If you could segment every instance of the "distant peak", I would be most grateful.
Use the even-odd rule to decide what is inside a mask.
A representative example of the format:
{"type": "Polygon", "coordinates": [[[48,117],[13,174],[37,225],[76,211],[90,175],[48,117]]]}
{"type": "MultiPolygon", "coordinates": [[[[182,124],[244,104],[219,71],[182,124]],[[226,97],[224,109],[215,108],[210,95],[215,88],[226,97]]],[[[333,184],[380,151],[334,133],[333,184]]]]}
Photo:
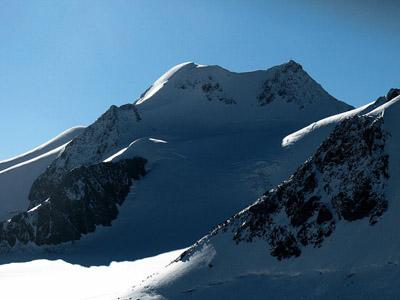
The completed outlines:
{"type": "MultiPolygon", "coordinates": [[[[301,70],[302,72],[303,70],[303,69],[302,65],[293,60],[291,60],[286,63],[276,66],[276,69],[282,72],[282,73],[286,73],[289,71],[295,73],[296,73],[301,70]]],[[[272,69],[274,69],[273,67],[272,69]]]]}
{"type": "Polygon", "coordinates": [[[289,62],[285,64],[292,67],[301,68],[302,68],[302,65],[293,60],[289,60],[289,62]]]}

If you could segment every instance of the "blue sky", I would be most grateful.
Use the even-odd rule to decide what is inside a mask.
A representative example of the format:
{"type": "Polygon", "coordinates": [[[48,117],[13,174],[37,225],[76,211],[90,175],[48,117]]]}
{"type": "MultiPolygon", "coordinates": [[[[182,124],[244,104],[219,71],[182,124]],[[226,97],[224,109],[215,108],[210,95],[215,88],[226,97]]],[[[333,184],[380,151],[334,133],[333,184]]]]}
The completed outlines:
{"type": "Polygon", "coordinates": [[[248,1],[184,0],[92,1],[58,0],[40,1],[0,0],[0,159],[28,150],[72,126],[89,124],[110,106],[133,102],[150,84],[171,67],[183,61],[193,61],[203,64],[217,64],[234,71],[244,71],[267,68],[295,58],[306,70],[334,96],[357,107],[385,93],[391,87],[400,86],[399,32],[400,6],[397,1],[318,1],[248,1]]]}

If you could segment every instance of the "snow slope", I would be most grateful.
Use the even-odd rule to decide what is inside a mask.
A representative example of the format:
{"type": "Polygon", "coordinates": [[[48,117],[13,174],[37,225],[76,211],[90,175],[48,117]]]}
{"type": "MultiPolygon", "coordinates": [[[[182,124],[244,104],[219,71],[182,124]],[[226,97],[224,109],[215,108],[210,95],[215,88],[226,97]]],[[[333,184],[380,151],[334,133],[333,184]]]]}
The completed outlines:
{"type": "Polygon", "coordinates": [[[83,165],[88,166],[104,162],[113,163],[118,161],[118,157],[131,158],[138,154],[148,160],[148,174],[141,180],[135,182],[130,193],[120,208],[118,217],[110,227],[99,226],[94,234],[85,235],[71,247],[59,246],[60,257],[70,261],[85,264],[103,264],[115,260],[135,259],[182,247],[195,241],[196,237],[205,234],[207,229],[226,218],[258,196],[266,189],[278,183],[312,152],[299,156],[289,150],[282,150],[281,141],[285,135],[318,119],[347,110],[352,107],[337,100],[324,91],[297,63],[292,61],[265,71],[234,73],[217,66],[207,66],[186,63],[173,68],[153,84],[139,99],[136,104],[129,104],[118,107],[113,106],[68,145],[62,153],[35,182],[30,194],[30,209],[45,201],[53,201],[47,191],[60,190],[58,186],[65,176],[83,165]],[[192,222],[187,222],[189,215],[192,222]]]}
{"type": "Polygon", "coordinates": [[[6,220],[21,211],[26,210],[29,205],[28,195],[32,184],[36,178],[40,175],[61,152],[69,141],[83,132],[84,127],[74,127],[62,133],[48,142],[26,153],[10,159],[0,162],[0,220],[6,220]]]}
{"type": "Polygon", "coordinates": [[[28,161],[46,153],[65,144],[77,136],[86,128],[82,126],[77,126],[69,129],[61,133],[52,139],[41,145],[27,152],[11,158],[0,161],[0,171],[1,171],[26,161],[28,161]]]}
{"type": "Polygon", "coordinates": [[[387,102],[393,99],[396,94],[397,89],[391,89],[386,96],[380,97],[376,100],[360,107],[352,110],[335,115],[333,115],[313,123],[285,137],[282,142],[282,147],[296,147],[297,151],[301,151],[301,147],[315,147],[319,145],[329,134],[334,128],[338,124],[343,121],[356,115],[362,115],[367,113],[373,110],[387,102]]]}
{"type": "Polygon", "coordinates": [[[361,116],[355,116],[340,123],[307,162],[300,166],[292,176],[277,187],[268,191],[255,203],[221,224],[160,272],[145,280],[139,285],[119,299],[259,299],[268,295],[269,299],[395,299],[399,293],[400,238],[397,231],[400,208],[398,199],[400,182],[400,133],[399,129],[400,99],[399,95],[361,116]]]}

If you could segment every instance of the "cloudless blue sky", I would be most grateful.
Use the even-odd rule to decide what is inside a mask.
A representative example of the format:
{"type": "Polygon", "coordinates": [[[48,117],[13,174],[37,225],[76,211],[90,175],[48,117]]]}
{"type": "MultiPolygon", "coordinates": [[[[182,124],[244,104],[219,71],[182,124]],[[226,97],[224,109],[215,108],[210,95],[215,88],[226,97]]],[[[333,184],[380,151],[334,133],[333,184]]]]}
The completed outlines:
{"type": "Polygon", "coordinates": [[[0,0],[0,159],[28,150],[72,126],[90,124],[112,104],[120,105],[135,100],[150,84],[171,67],[184,61],[192,61],[203,64],[217,64],[234,71],[245,71],[267,68],[295,58],[332,95],[355,106],[359,106],[385,93],[391,87],[400,85],[399,33],[400,5],[398,1],[342,1],[299,1],[253,1],[181,0],[106,1],[56,0],[42,1],[0,0]]]}

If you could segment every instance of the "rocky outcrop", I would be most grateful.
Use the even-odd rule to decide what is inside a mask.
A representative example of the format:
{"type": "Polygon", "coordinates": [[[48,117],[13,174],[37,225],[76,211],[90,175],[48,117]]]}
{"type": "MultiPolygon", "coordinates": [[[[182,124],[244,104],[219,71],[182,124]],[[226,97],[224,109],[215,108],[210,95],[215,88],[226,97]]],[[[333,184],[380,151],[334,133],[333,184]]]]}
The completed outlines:
{"type": "MultiPolygon", "coordinates": [[[[358,220],[367,220],[371,226],[375,224],[388,208],[388,202],[385,198],[385,186],[389,177],[388,169],[389,158],[385,151],[386,133],[382,130],[383,117],[358,116],[341,122],[323,143],[312,157],[308,160],[285,182],[264,194],[257,202],[217,227],[210,236],[214,236],[221,232],[230,232],[234,241],[238,244],[245,242],[249,243],[264,239],[270,254],[280,260],[301,255],[301,249],[306,246],[321,247],[325,239],[334,233],[337,222],[352,222],[358,220]]],[[[203,239],[196,245],[183,254],[180,259],[184,259],[207,239],[203,239]]]]}
{"type": "Polygon", "coordinates": [[[129,192],[133,181],[145,175],[145,169],[146,159],[137,157],[132,159],[96,164],[88,166],[82,166],[71,171],[61,178],[59,183],[46,186],[46,181],[37,181],[31,190],[32,197],[36,199],[35,206],[23,213],[17,215],[9,220],[0,223],[0,247],[2,251],[6,251],[18,244],[25,244],[31,242],[37,245],[52,245],[79,239],[84,234],[94,232],[97,225],[109,226],[118,214],[118,206],[122,204],[129,192]]]}
{"type": "Polygon", "coordinates": [[[216,79],[211,76],[207,76],[203,78],[189,79],[181,80],[176,83],[176,88],[184,90],[198,90],[202,92],[208,101],[218,101],[222,102],[226,104],[236,104],[236,101],[232,97],[228,96],[221,85],[216,79]]]}
{"type": "MultiPolygon", "coordinates": [[[[118,107],[113,105],[91,125],[84,130],[84,132],[70,142],[61,154],[38,179],[40,181],[47,181],[47,185],[58,184],[66,173],[75,168],[85,165],[89,165],[101,162],[111,155],[115,153],[116,149],[120,149],[129,145],[130,141],[135,140],[135,127],[140,120],[140,115],[134,104],[129,104],[118,107]]],[[[32,192],[29,198],[33,205],[36,205],[37,200],[33,198],[32,192]]]]}
{"type": "MultiPolygon", "coordinates": [[[[301,109],[304,109],[305,107],[318,102],[322,105],[322,99],[333,101],[333,100],[337,100],[323,90],[321,86],[310,77],[307,72],[304,71],[301,65],[292,60],[287,63],[270,69],[258,95],[257,98],[258,105],[264,106],[274,102],[281,103],[292,103],[296,105],[301,109]]],[[[347,109],[351,109],[350,105],[347,109]]]]}
{"type": "Polygon", "coordinates": [[[267,79],[263,84],[262,91],[257,97],[259,105],[263,106],[273,102],[278,99],[284,101],[288,103],[293,102],[300,102],[300,100],[296,92],[295,88],[298,89],[299,87],[297,86],[300,81],[308,80],[307,76],[303,70],[301,65],[291,60],[290,62],[282,66],[282,68],[275,71],[272,77],[267,79]],[[298,87],[291,86],[293,85],[298,87]]]}
{"type": "Polygon", "coordinates": [[[391,100],[400,95],[400,89],[395,88],[391,88],[393,89],[390,89],[386,96],[387,100],[391,100]]]}

